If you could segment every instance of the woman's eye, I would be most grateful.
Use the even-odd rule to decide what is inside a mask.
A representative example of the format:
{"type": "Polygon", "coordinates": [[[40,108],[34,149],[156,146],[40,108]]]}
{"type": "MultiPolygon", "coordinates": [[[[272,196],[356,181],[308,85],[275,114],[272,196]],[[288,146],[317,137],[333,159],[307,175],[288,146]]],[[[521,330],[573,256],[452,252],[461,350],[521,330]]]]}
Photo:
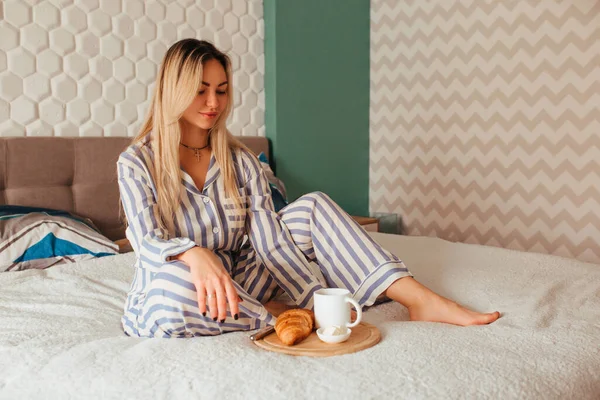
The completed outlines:
{"type": "MultiPolygon", "coordinates": [[[[228,93],[225,91],[216,91],[216,94],[219,95],[224,95],[228,93]]],[[[200,95],[206,94],[205,93],[206,91],[204,90],[202,90],[197,93],[200,95]]]]}

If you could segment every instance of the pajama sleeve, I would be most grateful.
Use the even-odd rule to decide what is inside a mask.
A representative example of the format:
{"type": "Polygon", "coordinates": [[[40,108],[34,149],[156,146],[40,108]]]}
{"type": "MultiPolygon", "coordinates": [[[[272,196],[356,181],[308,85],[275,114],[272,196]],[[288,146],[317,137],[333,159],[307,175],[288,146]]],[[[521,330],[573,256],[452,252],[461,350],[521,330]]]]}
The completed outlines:
{"type": "Polygon", "coordinates": [[[180,237],[170,237],[168,231],[161,228],[157,222],[159,218],[154,187],[151,183],[152,178],[145,164],[133,154],[126,152],[121,154],[117,163],[119,188],[121,200],[128,224],[126,235],[139,259],[149,266],[149,270],[156,272],[169,258],[193,248],[197,244],[188,238],[180,237]]]}

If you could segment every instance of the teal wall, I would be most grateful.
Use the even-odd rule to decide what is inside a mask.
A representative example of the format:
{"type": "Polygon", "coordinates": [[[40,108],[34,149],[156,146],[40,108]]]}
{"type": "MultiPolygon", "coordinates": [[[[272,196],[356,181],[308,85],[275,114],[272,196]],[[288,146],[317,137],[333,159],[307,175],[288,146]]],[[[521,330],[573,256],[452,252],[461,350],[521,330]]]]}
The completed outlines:
{"type": "Polygon", "coordinates": [[[291,201],[303,194],[317,190],[327,193],[348,212],[355,215],[368,215],[369,169],[369,60],[370,0],[264,0],[265,50],[266,134],[272,143],[276,174],[286,185],[291,201]]]}

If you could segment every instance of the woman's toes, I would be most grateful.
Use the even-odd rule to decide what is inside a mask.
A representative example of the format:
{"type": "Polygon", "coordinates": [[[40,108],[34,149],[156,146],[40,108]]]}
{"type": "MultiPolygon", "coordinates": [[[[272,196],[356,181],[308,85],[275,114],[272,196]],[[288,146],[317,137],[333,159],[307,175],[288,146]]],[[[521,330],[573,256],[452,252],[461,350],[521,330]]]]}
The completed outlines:
{"type": "Polygon", "coordinates": [[[474,319],[473,324],[483,325],[484,324],[488,324],[493,322],[498,319],[500,315],[498,311],[493,313],[477,314],[477,315],[474,319]]]}
{"type": "Polygon", "coordinates": [[[488,324],[489,323],[496,321],[499,317],[500,319],[500,313],[497,311],[495,312],[488,314],[489,316],[488,324]]]}

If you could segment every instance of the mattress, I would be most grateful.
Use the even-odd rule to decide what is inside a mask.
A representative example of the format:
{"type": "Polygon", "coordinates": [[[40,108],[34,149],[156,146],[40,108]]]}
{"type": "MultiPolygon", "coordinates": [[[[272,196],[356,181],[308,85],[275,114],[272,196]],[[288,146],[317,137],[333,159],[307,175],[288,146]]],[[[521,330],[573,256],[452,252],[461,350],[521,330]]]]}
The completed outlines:
{"type": "Polygon", "coordinates": [[[331,399],[399,398],[422,399],[440,398],[565,399],[600,399],[600,266],[558,257],[482,246],[453,243],[434,238],[401,236],[371,233],[381,244],[402,258],[418,280],[438,292],[478,311],[502,311],[501,319],[488,326],[460,327],[440,323],[410,322],[405,308],[396,303],[385,303],[366,310],[363,319],[379,327],[383,340],[374,347],[357,353],[327,358],[294,357],[265,351],[251,343],[248,332],[229,333],[221,336],[180,339],[141,339],[124,336],[120,325],[123,303],[132,278],[134,255],[130,253],[42,270],[0,273],[0,398],[72,399],[76,398],[129,399],[169,398],[174,399],[221,398],[236,399],[326,398],[331,399]]]}

